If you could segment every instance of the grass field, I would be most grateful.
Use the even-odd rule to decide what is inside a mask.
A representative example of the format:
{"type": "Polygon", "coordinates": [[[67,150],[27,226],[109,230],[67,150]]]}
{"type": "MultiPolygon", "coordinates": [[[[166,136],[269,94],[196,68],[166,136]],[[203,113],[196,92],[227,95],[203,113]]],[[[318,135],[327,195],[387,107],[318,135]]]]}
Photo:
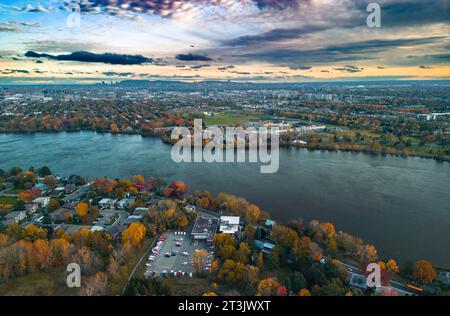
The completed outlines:
{"type": "Polygon", "coordinates": [[[206,292],[213,291],[211,288],[211,281],[207,278],[201,278],[195,277],[191,278],[187,277],[178,278],[170,277],[165,278],[165,279],[170,287],[172,295],[177,296],[196,296],[201,295],[206,292]]]}
{"type": "Polygon", "coordinates": [[[0,204],[9,204],[14,205],[14,203],[15,203],[17,199],[14,197],[10,197],[0,196],[0,204]]]}
{"type": "Polygon", "coordinates": [[[32,295],[47,296],[69,296],[78,295],[79,288],[68,288],[66,284],[67,273],[64,271],[56,271],[45,273],[38,273],[17,277],[0,284],[0,296],[28,296],[32,295]]]}
{"type": "Polygon", "coordinates": [[[205,116],[203,117],[203,121],[208,125],[229,125],[233,126],[242,125],[249,122],[253,120],[266,119],[270,119],[273,117],[269,115],[243,115],[225,114],[221,113],[220,115],[214,116],[205,116]]]}

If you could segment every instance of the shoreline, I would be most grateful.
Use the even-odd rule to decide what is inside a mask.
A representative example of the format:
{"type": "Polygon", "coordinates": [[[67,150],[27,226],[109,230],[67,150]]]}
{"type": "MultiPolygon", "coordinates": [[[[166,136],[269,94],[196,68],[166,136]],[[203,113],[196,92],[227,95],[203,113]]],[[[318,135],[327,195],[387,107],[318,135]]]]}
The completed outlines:
{"type": "MultiPolygon", "coordinates": [[[[284,144],[280,142],[280,148],[289,149],[304,149],[310,151],[334,152],[357,153],[361,153],[369,156],[378,157],[376,156],[384,157],[391,156],[389,157],[406,158],[418,158],[430,160],[433,160],[440,163],[446,162],[450,163],[450,157],[446,157],[442,158],[428,155],[410,153],[407,157],[399,153],[388,153],[380,151],[378,152],[374,152],[370,149],[363,148],[358,150],[356,149],[349,149],[317,148],[310,148],[306,145],[284,144]]],[[[167,145],[174,145],[169,139],[165,138],[164,132],[143,133],[134,131],[128,132],[120,132],[114,133],[110,131],[95,130],[89,129],[72,129],[74,130],[51,131],[0,131],[0,135],[17,134],[29,135],[38,134],[47,134],[70,133],[89,132],[101,134],[120,135],[148,137],[159,138],[161,142],[167,145]]]]}

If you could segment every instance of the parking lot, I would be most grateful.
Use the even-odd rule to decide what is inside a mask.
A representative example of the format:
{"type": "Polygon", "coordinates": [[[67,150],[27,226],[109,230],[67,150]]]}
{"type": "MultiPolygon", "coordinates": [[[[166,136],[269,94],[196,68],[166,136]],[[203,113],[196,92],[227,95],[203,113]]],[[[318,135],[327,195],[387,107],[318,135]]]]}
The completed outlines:
{"type": "MultiPolygon", "coordinates": [[[[193,240],[190,234],[186,232],[181,235],[177,234],[177,235],[173,232],[168,232],[163,235],[166,239],[162,245],[158,253],[149,255],[155,257],[154,261],[147,260],[147,266],[145,274],[146,277],[169,276],[173,276],[173,274],[179,272],[177,276],[189,276],[195,272],[195,270],[192,264],[192,257],[196,250],[205,249],[208,253],[212,253],[212,249],[205,244],[204,242],[193,240]],[[189,255],[183,255],[183,253],[187,253],[189,255]],[[170,256],[165,255],[170,253],[170,256]]],[[[208,262],[212,262],[212,256],[210,256],[208,262]]]]}

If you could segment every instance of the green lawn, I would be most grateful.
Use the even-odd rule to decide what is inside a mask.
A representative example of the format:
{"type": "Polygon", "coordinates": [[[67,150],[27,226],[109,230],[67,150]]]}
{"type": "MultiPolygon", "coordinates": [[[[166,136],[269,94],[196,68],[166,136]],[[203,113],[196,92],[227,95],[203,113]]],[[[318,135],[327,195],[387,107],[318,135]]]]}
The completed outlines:
{"type": "Polygon", "coordinates": [[[17,199],[14,197],[12,197],[0,196],[0,204],[9,204],[14,205],[17,199]]]}
{"type": "Polygon", "coordinates": [[[255,120],[264,119],[269,119],[273,117],[266,115],[244,115],[224,114],[219,114],[221,115],[213,116],[204,116],[203,119],[206,125],[231,125],[233,126],[242,125],[251,121],[255,120]]]}

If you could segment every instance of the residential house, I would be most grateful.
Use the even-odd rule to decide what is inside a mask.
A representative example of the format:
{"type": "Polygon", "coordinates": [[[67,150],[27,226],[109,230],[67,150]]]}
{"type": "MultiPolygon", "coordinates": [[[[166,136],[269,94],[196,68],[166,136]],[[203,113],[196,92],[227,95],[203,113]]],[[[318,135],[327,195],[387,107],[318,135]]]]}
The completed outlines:
{"type": "Polygon", "coordinates": [[[37,203],[39,206],[40,207],[45,207],[49,204],[50,200],[50,198],[48,197],[41,197],[37,198],[32,201],[33,203],[37,203]]]}
{"type": "Polygon", "coordinates": [[[25,209],[28,214],[34,214],[38,209],[39,208],[39,204],[37,203],[28,203],[25,205],[25,209]]]}
{"type": "Polygon", "coordinates": [[[98,203],[99,207],[103,209],[110,209],[114,208],[115,204],[116,204],[116,200],[115,200],[108,198],[102,198],[98,203]]]}
{"type": "Polygon", "coordinates": [[[26,216],[27,216],[25,211],[13,211],[5,215],[5,223],[6,225],[14,223],[18,223],[26,218],[26,216]]]}

